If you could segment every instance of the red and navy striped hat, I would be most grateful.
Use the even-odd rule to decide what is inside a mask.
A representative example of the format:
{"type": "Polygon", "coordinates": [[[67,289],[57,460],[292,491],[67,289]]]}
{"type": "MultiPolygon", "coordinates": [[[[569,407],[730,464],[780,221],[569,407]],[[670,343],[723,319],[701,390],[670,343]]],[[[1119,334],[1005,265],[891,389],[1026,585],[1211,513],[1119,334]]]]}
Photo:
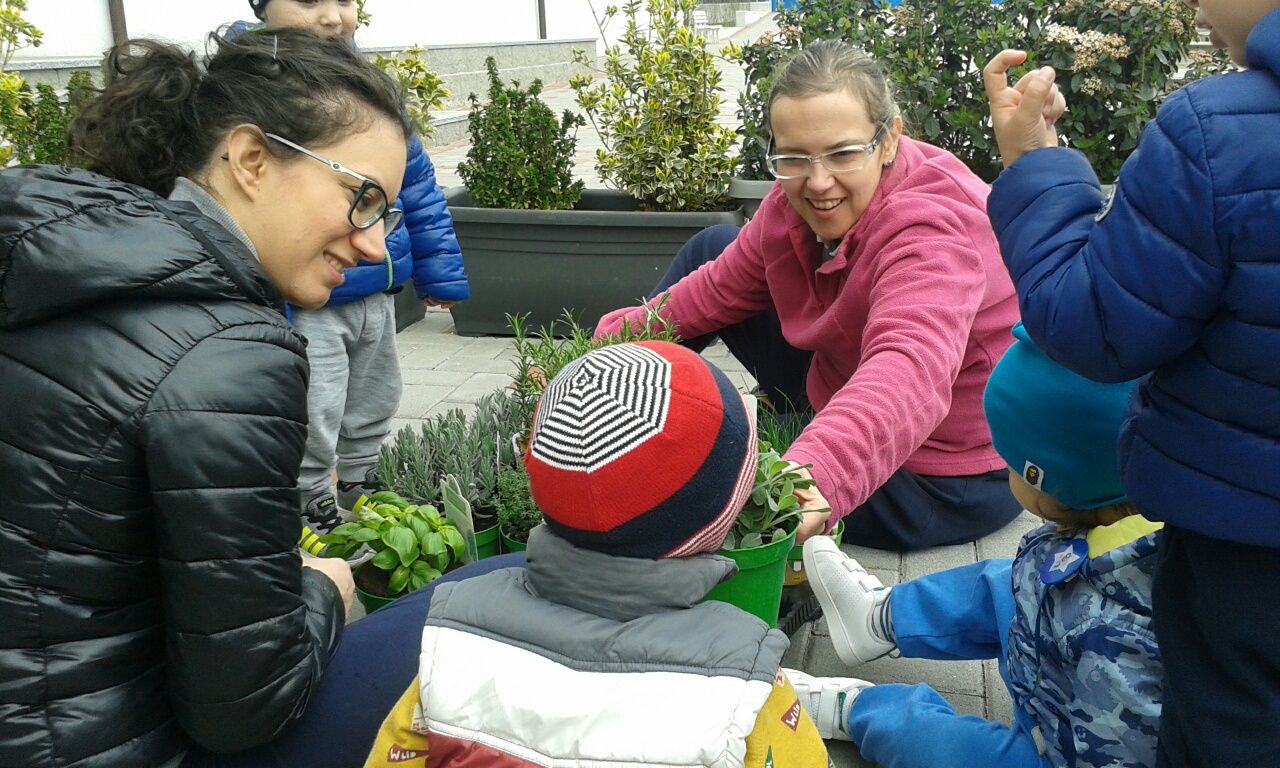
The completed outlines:
{"type": "Polygon", "coordinates": [[[693,352],[675,344],[655,341],[620,344],[597,349],[566,366],[549,384],[538,407],[525,458],[533,496],[552,531],[576,546],[619,556],[643,558],[679,557],[718,550],[752,489],[758,459],[755,420],[739,392],[722,372],[693,352]]]}

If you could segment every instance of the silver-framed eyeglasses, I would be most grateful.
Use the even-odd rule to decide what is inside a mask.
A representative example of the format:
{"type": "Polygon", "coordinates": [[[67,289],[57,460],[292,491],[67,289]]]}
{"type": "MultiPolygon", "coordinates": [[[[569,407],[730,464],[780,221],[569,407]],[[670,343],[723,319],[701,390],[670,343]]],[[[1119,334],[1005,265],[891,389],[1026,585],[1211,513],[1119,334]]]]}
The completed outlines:
{"type": "Polygon", "coordinates": [[[832,174],[852,173],[863,169],[879,145],[892,119],[883,122],[870,141],[864,145],[848,145],[817,156],[798,154],[768,154],[766,160],[769,170],[777,179],[786,180],[806,177],[811,173],[814,162],[818,162],[832,174]]]}
{"type": "Polygon", "coordinates": [[[330,167],[333,171],[350,176],[361,183],[356,193],[347,215],[349,222],[354,228],[362,230],[371,228],[381,220],[385,236],[389,235],[399,224],[403,217],[403,211],[391,207],[385,190],[376,182],[343,166],[276,134],[266,133],[267,137],[319,161],[330,167]]]}

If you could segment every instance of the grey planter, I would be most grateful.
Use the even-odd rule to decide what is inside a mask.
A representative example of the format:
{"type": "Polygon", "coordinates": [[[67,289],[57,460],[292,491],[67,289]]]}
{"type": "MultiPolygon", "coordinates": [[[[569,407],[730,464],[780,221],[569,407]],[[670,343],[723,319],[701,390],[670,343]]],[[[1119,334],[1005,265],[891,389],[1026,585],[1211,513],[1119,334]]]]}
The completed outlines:
{"type": "Polygon", "coordinates": [[[397,332],[401,331],[425,317],[425,305],[423,301],[418,299],[411,279],[401,286],[400,291],[394,295],[394,304],[396,328],[397,332]]]}
{"type": "Polygon", "coordinates": [[[772,189],[774,184],[774,180],[753,180],[734,178],[730,183],[727,194],[731,198],[742,201],[745,215],[748,218],[754,217],[762,201],[772,189]]]}
{"type": "Polygon", "coordinates": [[[454,188],[446,194],[470,283],[471,298],[454,306],[451,311],[457,334],[469,336],[510,334],[507,315],[529,314],[528,325],[533,330],[553,325],[568,309],[583,327],[591,328],[604,313],[623,306],[637,304],[654,288],[681,247],[691,236],[714,224],[743,224],[742,211],[708,213],[659,213],[639,211],[634,199],[613,190],[585,190],[577,209],[565,211],[488,209],[473,207],[466,189],[454,188]]]}

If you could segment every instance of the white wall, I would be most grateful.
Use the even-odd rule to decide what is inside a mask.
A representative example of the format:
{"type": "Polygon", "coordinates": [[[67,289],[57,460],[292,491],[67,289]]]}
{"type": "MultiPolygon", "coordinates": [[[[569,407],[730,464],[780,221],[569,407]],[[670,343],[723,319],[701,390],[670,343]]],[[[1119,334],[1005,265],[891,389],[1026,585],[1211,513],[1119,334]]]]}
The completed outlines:
{"type": "MultiPolygon", "coordinates": [[[[357,31],[357,42],[368,47],[400,47],[524,41],[538,39],[536,0],[368,0],[367,9],[373,18],[371,26],[357,31]]],[[[43,58],[93,58],[112,44],[107,0],[30,0],[26,18],[44,32],[44,43],[39,49],[22,49],[15,57],[15,61],[43,58]]],[[[208,32],[230,21],[253,18],[247,0],[124,0],[127,28],[131,37],[157,37],[201,48],[208,32]]],[[[590,5],[602,14],[606,4],[619,0],[545,0],[549,39],[580,39],[599,36],[590,5]]],[[[623,23],[617,18],[607,30],[611,39],[622,33],[623,23]]]]}
{"type": "MultiPolygon", "coordinates": [[[[545,0],[546,8],[548,37],[566,39],[597,38],[597,55],[603,55],[605,44],[616,43],[625,30],[625,18],[620,11],[604,28],[605,37],[601,38],[597,19],[603,23],[605,7],[611,4],[621,7],[624,0],[545,0]]],[[[638,17],[638,23],[642,29],[648,25],[648,13],[641,10],[638,17]]]]}
{"type": "Polygon", "coordinates": [[[106,0],[29,0],[28,10],[23,17],[43,32],[43,42],[39,48],[27,48],[19,50],[15,55],[15,61],[34,58],[94,58],[111,45],[110,17],[106,0]]]}
{"type": "Polygon", "coordinates": [[[374,47],[407,47],[416,43],[424,46],[519,41],[538,39],[535,0],[370,0],[365,7],[372,17],[371,26],[357,32],[357,40],[363,45],[374,47]]]}

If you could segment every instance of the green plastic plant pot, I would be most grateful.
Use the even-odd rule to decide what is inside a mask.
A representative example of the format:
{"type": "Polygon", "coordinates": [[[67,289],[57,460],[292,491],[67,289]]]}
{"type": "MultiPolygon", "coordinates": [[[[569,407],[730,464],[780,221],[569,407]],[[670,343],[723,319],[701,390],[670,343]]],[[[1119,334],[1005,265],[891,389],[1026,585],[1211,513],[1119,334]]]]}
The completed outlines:
{"type": "MultiPolygon", "coordinates": [[[[397,598],[383,597],[377,596],[364,591],[357,586],[356,591],[357,598],[364,607],[368,615],[392,602],[397,598]]],[[[374,567],[371,563],[366,563],[356,568],[357,572],[374,567]]]]}
{"type": "Polygon", "coordinates": [[[780,606],[788,552],[794,547],[795,531],[786,538],[764,546],[750,549],[723,550],[718,553],[730,557],[738,564],[739,570],[735,576],[712,589],[703,600],[717,600],[734,605],[761,618],[771,627],[776,627],[780,606]]]}
{"type": "MultiPolygon", "coordinates": [[[[803,560],[803,545],[798,545],[793,547],[789,553],[786,568],[785,586],[796,586],[808,580],[804,571],[803,560]]],[[[830,535],[837,544],[841,544],[844,528],[843,519],[840,519],[830,535]]]]}
{"type": "Polygon", "coordinates": [[[526,551],[527,546],[526,543],[515,540],[507,536],[505,532],[501,532],[501,539],[503,551],[509,553],[522,551],[526,551]]]}
{"type": "Polygon", "coordinates": [[[490,557],[500,554],[499,527],[495,524],[484,530],[476,531],[475,536],[477,551],[477,558],[481,560],[490,557]]]}

